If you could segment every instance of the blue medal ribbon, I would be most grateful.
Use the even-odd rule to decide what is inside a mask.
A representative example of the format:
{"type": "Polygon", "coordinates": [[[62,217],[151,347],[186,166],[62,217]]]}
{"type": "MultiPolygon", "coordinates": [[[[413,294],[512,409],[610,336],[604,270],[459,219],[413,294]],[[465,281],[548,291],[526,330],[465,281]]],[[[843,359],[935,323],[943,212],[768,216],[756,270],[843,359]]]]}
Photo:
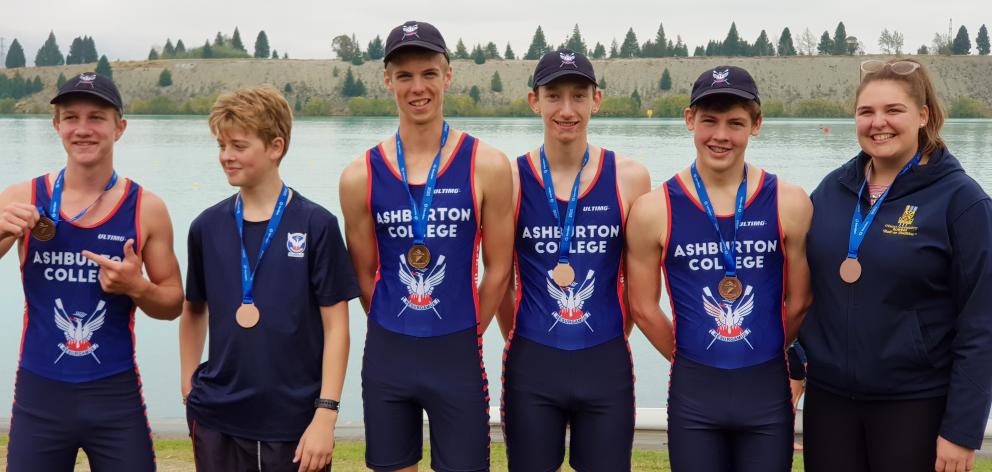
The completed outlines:
{"type": "Polygon", "coordinates": [[[440,146],[428,173],[423,196],[419,208],[410,190],[406,162],[399,130],[397,130],[395,137],[398,168],[410,201],[413,223],[414,245],[424,245],[429,214],[432,204],[433,196],[440,167],[440,163],[443,149],[446,144],[450,129],[446,120],[443,124],[440,146]]]}
{"type": "MultiPolygon", "coordinates": [[[[49,217],[54,223],[57,226],[61,219],[60,211],[62,194],[64,185],[64,177],[66,169],[64,167],[59,173],[53,184],[51,201],[47,216],[43,207],[38,207],[40,213],[49,217]]],[[[80,219],[99,201],[100,196],[95,201],[85,208],[78,214],[67,221],[74,222],[80,219]]],[[[104,193],[110,190],[118,182],[118,174],[114,170],[111,177],[103,191],[104,193]]]]}
{"type": "Polygon", "coordinates": [[[569,260],[570,245],[574,232],[574,225],[582,171],[588,162],[590,157],[589,147],[587,144],[580,168],[575,178],[570,195],[564,225],[562,223],[558,207],[557,199],[548,159],[546,155],[544,145],[540,149],[540,164],[546,197],[557,224],[561,228],[562,234],[559,247],[559,256],[558,263],[567,264],[569,260]]]}
{"type": "Polygon", "coordinates": [[[263,257],[272,240],[282,218],[289,196],[289,189],[284,183],[268,224],[260,247],[257,256],[257,261],[253,269],[249,262],[244,241],[244,228],[243,205],[240,193],[236,200],[234,214],[239,236],[241,251],[241,256],[243,304],[253,304],[253,285],[254,279],[263,257]]]}
{"type": "MultiPolygon", "coordinates": [[[[861,201],[863,193],[868,183],[867,173],[865,179],[859,190],[853,214],[850,233],[847,258],[852,259],[857,259],[860,247],[870,226],[875,218],[884,200],[894,184],[894,181],[882,194],[871,207],[867,215],[862,216],[861,209],[861,201]]],[[[913,166],[919,164],[922,155],[922,151],[918,151],[914,156],[901,170],[896,177],[897,179],[907,172],[913,166]]]]}
{"type": "Polygon", "coordinates": [[[721,230],[711,201],[706,190],[705,185],[697,169],[695,161],[690,168],[694,184],[701,204],[714,227],[720,239],[720,248],[725,264],[725,277],[736,277],[736,243],[737,233],[742,220],[746,203],[747,189],[747,165],[744,163],[744,174],[737,192],[735,208],[733,238],[729,245],[725,240],[721,230]]]}

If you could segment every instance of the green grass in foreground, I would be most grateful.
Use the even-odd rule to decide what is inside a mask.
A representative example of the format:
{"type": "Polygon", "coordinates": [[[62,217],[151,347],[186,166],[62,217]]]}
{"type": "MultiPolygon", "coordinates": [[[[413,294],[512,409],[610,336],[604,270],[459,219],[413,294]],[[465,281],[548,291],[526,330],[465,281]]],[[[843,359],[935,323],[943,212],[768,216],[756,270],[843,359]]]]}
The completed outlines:
{"type": "MultiPolygon", "coordinates": [[[[162,472],[194,472],[191,445],[189,439],[159,439],[155,441],[158,470],[162,472]]],[[[341,441],[336,444],[333,468],[334,472],[359,472],[366,471],[364,460],[364,443],[353,441],[341,441]]],[[[639,472],[670,471],[667,452],[655,450],[635,450],[633,454],[633,470],[639,472]]],[[[504,444],[493,442],[492,447],[492,472],[503,472],[507,470],[504,444]]],[[[0,437],[0,468],[6,469],[7,436],[0,437]]],[[[992,460],[980,459],[976,462],[974,472],[992,472],[992,460]]],[[[87,472],[89,468],[84,454],[80,453],[77,459],[76,472],[87,472]]],[[[429,448],[425,448],[419,470],[428,471],[430,454],[429,448]]],[[[792,471],[799,472],[804,470],[801,454],[796,454],[792,471]]],[[[567,464],[562,472],[574,472],[567,464]]]]}

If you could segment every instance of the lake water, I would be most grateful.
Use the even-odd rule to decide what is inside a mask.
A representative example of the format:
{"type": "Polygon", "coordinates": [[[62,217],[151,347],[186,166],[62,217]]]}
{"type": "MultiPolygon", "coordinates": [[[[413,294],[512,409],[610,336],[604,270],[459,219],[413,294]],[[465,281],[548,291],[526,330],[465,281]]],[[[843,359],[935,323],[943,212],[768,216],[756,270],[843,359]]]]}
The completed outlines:
{"type": "MultiPolygon", "coordinates": [[[[116,169],[162,197],[169,207],[176,233],[176,253],[185,274],[186,259],[185,242],[189,224],[202,210],[233,193],[218,165],[216,144],[209,132],[205,117],[133,117],[116,150],[116,169]]],[[[282,169],[283,179],[301,193],[339,215],[338,178],[346,164],[395,131],[396,119],[381,118],[298,119],[282,169]]],[[[759,138],[752,139],[748,152],[749,161],[811,191],[825,174],[858,152],[852,120],[767,120],[759,138]],[[827,135],[820,128],[830,127],[827,135]]],[[[653,119],[593,119],[589,140],[645,163],[656,186],[687,165],[695,154],[691,137],[680,121],[653,119]]],[[[184,416],[179,390],[178,322],[156,321],[142,315],[137,318],[137,358],[143,377],[146,402],[152,419],[178,418],[184,416]]],[[[0,117],[0,185],[5,186],[64,166],[65,155],[48,117],[0,117]]],[[[16,259],[11,253],[0,262],[0,373],[0,405],[10,405],[22,328],[23,294],[16,259]]],[[[949,121],[943,136],[966,169],[988,191],[992,186],[992,121],[949,121]]],[[[536,118],[487,118],[483,119],[451,119],[452,126],[466,130],[513,157],[537,146],[542,138],[541,122],[536,118]]],[[[635,367],[637,407],[663,407],[666,401],[669,365],[635,328],[631,341],[635,367]]],[[[342,423],[361,422],[360,364],[365,332],[365,318],[358,303],[351,303],[352,348],[343,396],[342,423]]],[[[484,353],[494,408],[499,404],[502,339],[494,323],[485,336],[484,353]]],[[[0,416],[9,416],[9,410],[0,410],[0,416]]],[[[667,298],[661,304],[669,312],[667,298]]]]}

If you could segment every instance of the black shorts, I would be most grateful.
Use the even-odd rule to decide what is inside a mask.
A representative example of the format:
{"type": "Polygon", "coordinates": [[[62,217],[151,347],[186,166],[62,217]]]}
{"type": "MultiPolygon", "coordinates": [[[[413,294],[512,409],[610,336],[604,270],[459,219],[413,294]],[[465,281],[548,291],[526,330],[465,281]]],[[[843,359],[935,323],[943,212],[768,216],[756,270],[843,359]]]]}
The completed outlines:
{"type": "Polygon", "coordinates": [[[7,459],[9,472],[70,472],[74,470],[78,450],[83,449],[94,472],[140,471],[155,471],[155,456],[138,374],[133,369],[102,379],[81,383],[69,383],[46,378],[24,369],[18,369],[7,459]]]}
{"type": "MultiPolygon", "coordinates": [[[[192,419],[187,412],[187,420],[192,441],[195,467],[197,472],[261,471],[270,472],[297,472],[300,465],[292,462],[299,442],[270,442],[253,440],[232,436],[206,427],[192,419]]],[[[328,466],[325,471],[330,472],[332,466],[328,466]]]]}
{"type": "Polygon", "coordinates": [[[395,470],[418,463],[422,459],[423,437],[423,411],[428,415],[431,447],[431,466],[435,471],[468,472],[489,470],[489,404],[488,387],[481,355],[481,338],[473,328],[442,336],[420,338],[392,332],[369,320],[362,369],[362,391],[366,440],[366,465],[371,469],[379,471],[395,470]]]}
{"type": "Polygon", "coordinates": [[[570,466],[579,471],[630,471],[635,412],[634,381],[631,356],[626,340],[622,337],[583,350],[561,350],[516,336],[509,345],[504,360],[502,419],[510,471],[543,472],[557,470],[564,461],[566,425],[570,427],[570,466]]]}
{"type": "Polygon", "coordinates": [[[734,369],[723,369],[707,366],[677,355],[672,367],[668,408],[669,431],[668,436],[672,472],[699,471],[790,472],[793,458],[794,416],[784,355],[757,365],[734,369]]]}

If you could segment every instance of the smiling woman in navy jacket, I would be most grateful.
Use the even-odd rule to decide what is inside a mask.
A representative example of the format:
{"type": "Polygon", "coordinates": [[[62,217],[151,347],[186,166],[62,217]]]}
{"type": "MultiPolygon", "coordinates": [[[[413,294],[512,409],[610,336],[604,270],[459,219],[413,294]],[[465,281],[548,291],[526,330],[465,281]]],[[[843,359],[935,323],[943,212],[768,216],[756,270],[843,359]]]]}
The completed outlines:
{"type": "Polygon", "coordinates": [[[799,335],[808,357],[808,385],[804,422],[806,471],[966,471],[974,466],[974,450],[980,448],[992,397],[992,203],[980,186],[968,176],[939,136],[944,116],[926,70],[917,61],[897,60],[864,62],[855,110],[856,132],[862,152],[827,176],[811,195],[815,214],[808,238],[808,256],[815,299],[799,335]]]}

